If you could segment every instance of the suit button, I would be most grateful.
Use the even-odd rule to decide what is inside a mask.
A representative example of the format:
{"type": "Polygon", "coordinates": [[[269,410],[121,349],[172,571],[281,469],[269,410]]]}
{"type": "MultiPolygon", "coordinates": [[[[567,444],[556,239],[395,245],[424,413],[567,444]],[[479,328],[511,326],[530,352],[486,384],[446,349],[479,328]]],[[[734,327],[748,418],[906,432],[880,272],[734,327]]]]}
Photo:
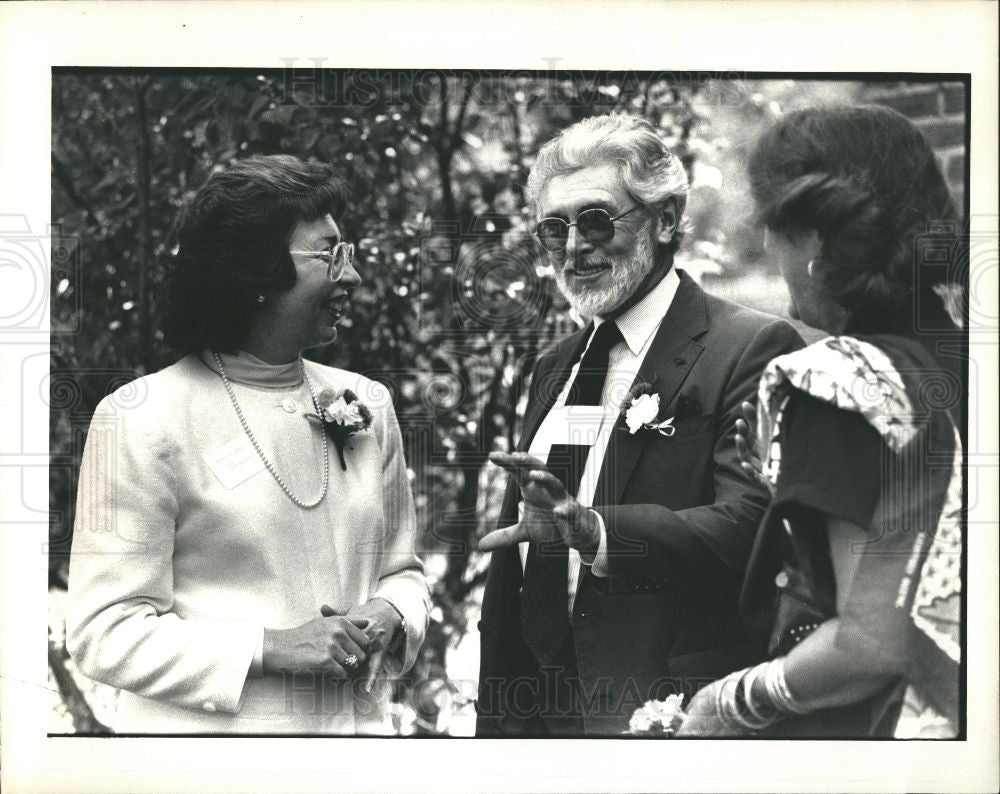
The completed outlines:
{"type": "Polygon", "coordinates": [[[778,588],[782,589],[788,586],[789,580],[787,573],[784,571],[780,571],[775,578],[775,583],[778,588]]]}

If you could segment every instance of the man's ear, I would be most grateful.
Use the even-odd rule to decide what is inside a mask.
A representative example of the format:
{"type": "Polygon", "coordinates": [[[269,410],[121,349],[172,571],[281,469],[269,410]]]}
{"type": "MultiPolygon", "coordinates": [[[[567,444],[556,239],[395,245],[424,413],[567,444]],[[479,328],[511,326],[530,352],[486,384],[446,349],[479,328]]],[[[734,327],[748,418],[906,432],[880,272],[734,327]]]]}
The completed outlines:
{"type": "Polygon", "coordinates": [[[671,241],[677,229],[679,218],[679,213],[675,196],[670,196],[664,202],[659,211],[657,219],[659,228],[658,239],[659,243],[667,243],[671,241]]]}

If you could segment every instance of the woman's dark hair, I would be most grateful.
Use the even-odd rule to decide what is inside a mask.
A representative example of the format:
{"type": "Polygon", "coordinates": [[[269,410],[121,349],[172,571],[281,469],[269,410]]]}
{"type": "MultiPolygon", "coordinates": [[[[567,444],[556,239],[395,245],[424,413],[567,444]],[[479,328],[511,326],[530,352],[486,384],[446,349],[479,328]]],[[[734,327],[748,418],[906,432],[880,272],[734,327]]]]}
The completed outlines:
{"type": "Polygon", "coordinates": [[[178,248],[174,261],[165,325],[165,342],[183,354],[208,348],[233,353],[246,338],[259,305],[258,297],[290,289],[296,281],[295,269],[288,252],[290,237],[298,223],[331,215],[338,218],[344,211],[346,190],[329,165],[304,161],[289,155],[254,156],[211,175],[179,217],[176,227],[178,248]]]}
{"type": "Polygon", "coordinates": [[[798,233],[815,229],[821,242],[822,279],[836,301],[850,313],[852,330],[874,332],[903,328],[912,330],[916,311],[924,322],[929,316],[947,321],[942,302],[926,275],[919,273],[918,238],[929,243],[935,234],[930,222],[955,242],[957,213],[932,149],[917,128],[901,114],[880,106],[810,108],[789,113],[763,134],[750,153],[748,171],[759,220],[767,227],[793,237],[798,233]]]}

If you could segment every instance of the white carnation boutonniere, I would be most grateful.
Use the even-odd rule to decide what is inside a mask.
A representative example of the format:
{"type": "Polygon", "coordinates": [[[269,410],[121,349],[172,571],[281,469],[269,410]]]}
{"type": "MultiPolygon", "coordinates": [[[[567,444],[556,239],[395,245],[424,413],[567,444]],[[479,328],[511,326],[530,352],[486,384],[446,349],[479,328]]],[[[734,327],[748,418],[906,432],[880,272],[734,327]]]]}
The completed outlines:
{"type": "Polygon", "coordinates": [[[672,437],[676,429],[673,424],[674,416],[660,420],[660,396],[655,390],[653,384],[645,383],[639,383],[632,388],[621,406],[621,411],[630,434],[634,434],[641,430],[647,430],[656,431],[665,436],[672,437]]]}
{"type": "Polygon", "coordinates": [[[666,738],[674,735],[684,720],[683,701],[684,696],[680,694],[672,694],[662,701],[651,700],[635,711],[629,722],[628,734],[637,736],[658,737],[666,738]]]}
{"type": "Polygon", "coordinates": [[[370,408],[359,400],[354,392],[349,389],[340,391],[330,388],[325,388],[314,399],[317,414],[306,414],[309,418],[320,422],[327,435],[334,441],[342,469],[346,471],[347,467],[344,455],[344,446],[353,434],[370,429],[373,417],[370,408]]]}

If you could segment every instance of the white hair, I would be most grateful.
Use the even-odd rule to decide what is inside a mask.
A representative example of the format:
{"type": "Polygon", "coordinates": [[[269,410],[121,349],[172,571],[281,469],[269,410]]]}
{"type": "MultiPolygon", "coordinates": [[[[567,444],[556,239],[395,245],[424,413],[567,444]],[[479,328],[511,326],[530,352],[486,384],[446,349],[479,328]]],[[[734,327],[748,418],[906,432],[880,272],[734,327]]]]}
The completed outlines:
{"type": "MultiPolygon", "coordinates": [[[[590,166],[616,162],[623,186],[639,202],[647,206],[656,206],[672,196],[677,202],[678,222],[683,217],[688,195],[688,179],[681,161],[668,150],[652,125],[644,119],[619,113],[586,118],[567,128],[540,149],[527,181],[527,193],[535,207],[546,182],[554,176],[572,172],[590,166]]],[[[677,232],[675,246],[679,245],[681,233],[677,232]]]]}

